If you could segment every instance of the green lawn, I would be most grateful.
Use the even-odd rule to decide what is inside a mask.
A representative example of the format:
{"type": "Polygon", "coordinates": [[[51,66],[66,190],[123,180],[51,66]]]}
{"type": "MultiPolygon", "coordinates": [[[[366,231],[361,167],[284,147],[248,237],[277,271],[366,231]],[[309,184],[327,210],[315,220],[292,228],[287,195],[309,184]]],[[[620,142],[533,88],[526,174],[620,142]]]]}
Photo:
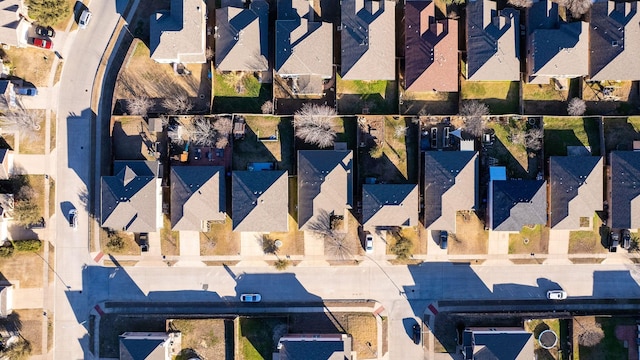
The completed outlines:
{"type": "Polygon", "coordinates": [[[518,254],[541,253],[545,254],[548,252],[549,230],[546,226],[537,225],[532,228],[527,227],[523,227],[519,234],[509,234],[509,254],[518,254]]]}
{"type": "Polygon", "coordinates": [[[241,317],[239,320],[240,325],[239,334],[240,339],[239,344],[241,352],[241,358],[245,360],[256,360],[271,359],[273,351],[275,350],[274,331],[277,327],[282,327],[286,328],[287,323],[285,318],[247,318],[241,317]]]}
{"type": "MultiPolygon", "coordinates": [[[[628,349],[624,347],[623,341],[618,339],[615,332],[616,326],[620,325],[635,326],[635,322],[633,318],[629,317],[596,317],[595,321],[599,323],[604,333],[604,338],[596,345],[591,347],[587,347],[580,345],[576,342],[574,346],[574,359],[586,360],[607,359],[629,359],[628,354],[628,349]]],[[[579,323],[582,318],[574,318],[574,334],[580,334],[580,327],[579,323]]],[[[636,344],[629,344],[630,347],[636,344]]]]}
{"type": "Polygon", "coordinates": [[[460,93],[461,100],[469,100],[474,99],[479,100],[489,106],[491,114],[510,114],[519,113],[518,109],[519,93],[519,82],[499,81],[467,81],[461,78],[460,93]]]}
{"type": "Polygon", "coordinates": [[[600,155],[600,150],[599,127],[597,118],[581,117],[544,117],[544,134],[545,156],[567,156],[567,146],[591,146],[591,155],[600,155]]]}
{"type": "Polygon", "coordinates": [[[271,100],[272,94],[272,86],[269,84],[261,84],[253,74],[226,73],[224,74],[216,71],[214,74],[214,87],[213,91],[214,99],[214,107],[216,112],[225,113],[239,112],[252,113],[261,113],[261,107],[265,101],[271,100]]]}
{"type": "Polygon", "coordinates": [[[561,101],[566,101],[568,91],[562,91],[556,90],[554,85],[550,84],[523,84],[523,96],[524,100],[539,100],[548,101],[552,100],[561,101]]]}
{"type": "Polygon", "coordinates": [[[348,80],[344,80],[338,75],[338,90],[340,93],[355,94],[379,94],[383,95],[385,93],[388,81],[384,80],[372,81],[348,80]]]}
{"type": "Polygon", "coordinates": [[[516,144],[511,142],[510,135],[512,129],[524,129],[524,120],[510,120],[509,123],[488,122],[488,127],[492,128],[495,132],[496,140],[492,148],[488,150],[488,155],[497,159],[501,165],[506,166],[510,177],[527,178],[532,178],[536,172],[535,168],[529,166],[529,158],[525,146],[521,144],[516,144]]]}
{"type": "Polygon", "coordinates": [[[336,85],[339,112],[345,114],[356,114],[361,113],[363,108],[366,106],[371,114],[383,114],[396,113],[398,105],[398,91],[396,82],[383,80],[373,81],[343,80],[338,74],[337,79],[337,87],[336,85]]]}
{"type": "Polygon", "coordinates": [[[293,172],[293,126],[291,118],[270,116],[248,116],[246,119],[247,127],[244,140],[234,140],[233,163],[233,168],[237,170],[246,170],[249,162],[277,162],[278,169],[293,172]],[[276,136],[278,140],[272,140],[262,141],[258,138],[268,138],[272,136],[276,136]]]}

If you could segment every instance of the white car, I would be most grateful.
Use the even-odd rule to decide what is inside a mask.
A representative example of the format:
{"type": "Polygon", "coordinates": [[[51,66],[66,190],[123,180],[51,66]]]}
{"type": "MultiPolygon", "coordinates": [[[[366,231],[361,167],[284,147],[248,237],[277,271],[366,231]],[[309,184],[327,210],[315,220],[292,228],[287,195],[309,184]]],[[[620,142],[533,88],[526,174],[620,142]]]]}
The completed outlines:
{"type": "Polygon", "coordinates": [[[565,291],[561,290],[549,290],[551,291],[547,291],[547,299],[554,300],[563,300],[567,298],[567,294],[565,291]]]}
{"type": "Polygon", "coordinates": [[[366,253],[373,253],[373,237],[371,234],[367,234],[366,236],[365,249],[366,253]]]}
{"type": "Polygon", "coordinates": [[[240,297],[240,301],[243,302],[245,302],[256,303],[261,301],[261,295],[259,294],[242,294],[240,297]]]}
{"type": "Polygon", "coordinates": [[[83,10],[83,11],[80,16],[78,23],[80,29],[85,29],[88,25],[91,19],[92,15],[92,13],[88,10],[83,10]]]}

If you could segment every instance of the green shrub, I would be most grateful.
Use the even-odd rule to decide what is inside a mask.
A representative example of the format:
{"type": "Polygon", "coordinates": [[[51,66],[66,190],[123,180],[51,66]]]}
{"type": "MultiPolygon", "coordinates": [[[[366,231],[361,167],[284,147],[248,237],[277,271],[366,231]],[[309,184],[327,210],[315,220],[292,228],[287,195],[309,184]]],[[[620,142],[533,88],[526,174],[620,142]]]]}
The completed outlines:
{"type": "Polygon", "coordinates": [[[412,254],[411,250],[413,245],[411,240],[407,238],[403,237],[398,237],[395,243],[391,248],[391,251],[396,255],[398,260],[405,260],[409,258],[412,254]]]}
{"type": "Polygon", "coordinates": [[[109,240],[106,245],[107,250],[111,252],[116,252],[121,250],[124,249],[125,245],[125,241],[123,237],[119,234],[115,232],[112,232],[108,234],[109,240]]]}
{"type": "Polygon", "coordinates": [[[42,247],[42,242],[39,240],[18,240],[20,241],[15,241],[14,240],[13,245],[17,251],[26,252],[39,252],[42,247]]]}
{"type": "Polygon", "coordinates": [[[284,259],[278,259],[274,264],[275,268],[278,270],[285,270],[290,264],[290,262],[288,260],[284,259]]]}
{"type": "Polygon", "coordinates": [[[14,251],[14,247],[12,246],[1,246],[0,249],[0,257],[5,258],[11,257],[12,256],[14,251]]]}

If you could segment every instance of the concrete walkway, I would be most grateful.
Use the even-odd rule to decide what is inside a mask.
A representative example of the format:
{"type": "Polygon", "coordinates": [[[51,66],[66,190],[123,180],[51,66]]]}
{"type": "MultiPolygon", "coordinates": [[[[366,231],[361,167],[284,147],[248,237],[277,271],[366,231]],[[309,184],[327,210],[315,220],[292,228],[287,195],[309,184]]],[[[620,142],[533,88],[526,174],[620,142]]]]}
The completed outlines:
{"type": "Polygon", "coordinates": [[[196,267],[203,267],[207,265],[200,260],[200,233],[197,231],[179,231],[180,260],[173,266],[196,267]]]}
{"type": "Polygon", "coordinates": [[[265,256],[261,240],[263,238],[263,234],[259,232],[241,232],[241,240],[240,255],[242,260],[237,265],[246,266],[269,266],[264,260],[265,256]]]}
{"type": "Polygon", "coordinates": [[[324,247],[324,238],[317,234],[313,233],[309,231],[305,231],[304,236],[304,245],[305,253],[304,260],[297,265],[300,266],[326,266],[330,264],[325,260],[324,247]]]}

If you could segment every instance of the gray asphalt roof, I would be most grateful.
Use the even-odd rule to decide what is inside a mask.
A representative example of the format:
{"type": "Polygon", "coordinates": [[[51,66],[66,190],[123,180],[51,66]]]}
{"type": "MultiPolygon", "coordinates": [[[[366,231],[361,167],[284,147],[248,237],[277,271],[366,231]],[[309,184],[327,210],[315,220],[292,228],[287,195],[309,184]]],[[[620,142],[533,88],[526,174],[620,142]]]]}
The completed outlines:
{"type": "Polygon", "coordinates": [[[483,359],[490,359],[529,360],[534,358],[534,338],[532,333],[521,331],[517,332],[513,331],[501,331],[499,329],[491,331],[474,332],[473,336],[475,343],[474,359],[480,360],[483,359]]]}
{"type": "Polygon", "coordinates": [[[352,357],[345,352],[345,346],[343,341],[285,341],[287,340],[279,342],[282,346],[279,350],[279,360],[342,360],[349,359],[352,357]]]}
{"type": "Polygon", "coordinates": [[[205,35],[205,25],[206,3],[202,0],[171,0],[170,12],[163,12],[152,15],[150,22],[150,48],[151,58],[159,62],[206,63],[205,52],[206,48],[205,35]]]}
{"type": "Polygon", "coordinates": [[[278,0],[278,20],[276,20],[275,70],[282,77],[301,75],[318,75],[326,79],[331,78],[333,70],[333,29],[330,23],[315,22],[310,19],[310,3],[305,0],[278,0]]]}
{"type": "Polygon", "coordinates": [[[408,226],[415,226],[418,224],[419,196],[418,186],[413,184],[364,184],[362,192],[362,203],[363,225],[364,229],[375,229],[375,227],[408,226]]]}
{"type": "Polygon", "coordinates": [[[323,211],[335,215],[344,215],[344,210],[352,208],[353,202],[353,153],[349,150],[300,150],[298,154],[298,225],[300,229],[306,230],[309,223],[316,219],[323,211]]]}
{"type": "Polygon", "coordinates": [[[9,178],[11,174],[9,174],[9,155],[13,152],[9,149],[0,149],[0,179],[9,179],[9,178]]]}
{"type": "Polygon", "coordinates": [[[520,80],[519,19],[519,11],[512,8],[505,8],[497,12],[496,2],[492,0],[469,0],[466,5],[467,53],[467,79],[474,81],[516,81],[520,80]]]}
{"type": "Polygon", "coordinates": [[[610,153],[611,191],[611,201],[610,205],[611,213],[611,227],[616,228],[633,229],[640,228],[640,152],[628,151],[613,151],[610,153]]]}
{"type": "Polygon", "coordinates": [[[232,176],[232,208],[233,230],[238,231],[267,232],[288,232],[288,171],[233,171],[232,176]]]}
{"type": "Polygon", "coordinates": [[[20,0],[3,0],[0,9],[0,43],[7,44],[11,46],[18,46],[18,36],[17,29],[20,22],[20,17],[19,15],[21,11],[26,11],[26,9],[21,9],[21,4],[24,3],[20,0]]]}
{"type": "Polygon", "coordinates": [[[479,165],[477,152],[465,151],[430,151],[425,153],[424,178],[424,226],[432,229],[449,231],[455,233],[456,227],[456,211],[475,209],[477,205],[478,189],[478,177],[479,165]]]}
{"type": "Polygon", "coordinates": [[[638,9],[638,2],[619,2],[598,0],[591,6],[590,47],[590,53],[589,57],[590,65],[590,78],[597,81],[610,80],[640,80],[640,58],[638,54],[640,50],[640,13],[638,9]]]}
{"type": "Polygon", "coordinates": [[[201,231],[203,222],[210,221],[225,221],[226,214],[225,169],[220,166],[172,166],[170,175],[171,185],[171,225],[173,230],[182,231],[201,231]]]}
{"type": "Polygon", "coordinates": [[[121,360],[166,360],[165,356],[164,349],[161,345],[166,341],[164,340],[155,338],[149,339],[133,338],[120,337],[119,358],[121,360]]]}
{"type": "Polygon", "coordinates": [[[589,23],[580,21],[567,23],[561,20],[558,14],[558,4],[547,0],[535,1],[528,13],[528,33],[527,44],[528,50],[527,69],[532,82],[537,83],[534,78],[539,76],[544,77],[537,82],[549,83],[548,77],[560,77],[564,76],[575,77],[589,74],[589,60],[588,56],[589,38],[589,23]]]}
{"type": "Polygon", "coordinates": [[[492,181],[493,191],[492,198],[489,199],[491,212],[491,229],[497,231],[520,231],[524,225],[547,224],[547,192],[546,181],[540,180],[501,180],[499,181],[492,181]]]}
{"type": "Polygon", "coordinates": [[[158,223],[158,211],[159,207],[161,171],[159,171],[159,163],[151,161],[114,161],[114,175],[101,177],[101,227],[132,232],[154,232],[162,225],[158,223]]]}
{"type": "Polygon", "coordinates": [[[267,2],[262,0],[252,1],[248,9],[232,7],[224,7],[216,10],[217,37],[215,43],[215,59],[216,69],[223,71],[263,71],[268,70],[268,20],[269,6],[267,2]]]}
{"type": "Polygon", "coordinates": [[[602,210],[604,187],[603,182],[604,162],[602,157],[592,156],[551,156],[549,160],[550,206],[550,213],[551,227],[555,229],[567,229],[572,230],[580,228],[580,217],[592,218],[596,211],[602,210]]]}
{"type": "Polygon", "coordinates": [[[346,80],[395,80],[395,8],[396,2],[387,0],[342,0],[341,5],[341,20],[342,24],[341,37],[341,68],[342,78],[346,80]]]}

